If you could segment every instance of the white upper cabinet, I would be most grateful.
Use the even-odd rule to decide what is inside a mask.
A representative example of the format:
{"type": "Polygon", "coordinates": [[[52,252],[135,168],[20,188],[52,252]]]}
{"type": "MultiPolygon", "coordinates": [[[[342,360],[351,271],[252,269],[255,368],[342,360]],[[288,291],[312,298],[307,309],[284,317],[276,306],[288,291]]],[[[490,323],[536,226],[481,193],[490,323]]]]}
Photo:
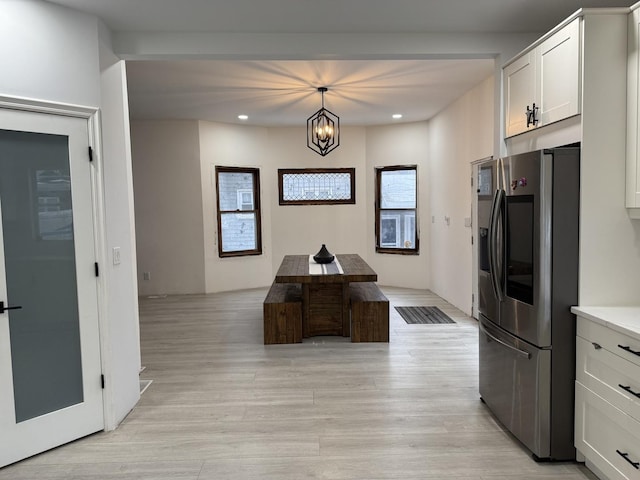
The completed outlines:
{"type": "Polygon", "coordinates": [[[640,123],[639,119],[640,105],[640,63],[639,59],[640,51],[640,4],[636,4],[635,8],[629,16],[628,47],[628,67],[627,98],[628,102],[627,115],[627,142],[626,175],[626,206],[632,218],[640,218],[640,123]]]}
{"type": "Polygon", "coordinates": [[[537,95],[539,102],[539,124],[543,125],[558,121],[580,113],[580,19],[575,19],[540,45],[536,50],[536,56],[538,72],[537,95]]]}
{"type": "Polygon", "coordinates": [[[526,131],[530,128],[534,128],[531,117],[527,115],[527,110],[533,108],[535,102],[536,88],[536,81],[535,56],[533,51],[530,51],[515,60],[503,69],[503,82],[505,94],[505,133],[507,137],[515,135],[526,131]]]}
{"type": "Polygon", "coordinates": [[[503,71],[505,118],[505,137],[509,137],[576,115],[580,113],[580,38],[581,18],[576,18],[505,65],[503,71]]]}

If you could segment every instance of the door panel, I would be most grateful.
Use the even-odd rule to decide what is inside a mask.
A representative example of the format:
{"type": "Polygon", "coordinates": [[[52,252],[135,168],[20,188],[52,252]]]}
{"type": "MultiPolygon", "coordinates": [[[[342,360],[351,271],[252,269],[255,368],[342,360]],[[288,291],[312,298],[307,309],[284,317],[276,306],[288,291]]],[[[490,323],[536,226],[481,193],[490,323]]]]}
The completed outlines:
{"type": "Polygon", "coordinates": [[[504,426],[508,428],[523,444],[539,457],[544,458],[550,455],[550,385],[551,351],[538,349],[516,338],[494,325],[481,315],[479,320],[480,324],[479,341],[479,361],[480,369],[479,382],[480,394],[487,405],[504,426]]]}
{"type": "Polygon", "coordinates": [[[505,169],[508,168],[511,180],[507,186],[505,221],[505,297],[501,305],[500,326],[516,336],[540,347],[551,346],[550,304],[551,244],[551,216],[552,156],[539,151],[505,158],[505,169]]]}
{"type": "Polygon", "coordinates": [[[22,308],[0,312],[0,467],[104,428],[98,324],[97,283],[94,271],[95,258],[91,168],[87,158],[88,136],[87,120],[21,111],[0,110],[0,302],[22,308]]]}
{"type": "Polygon", "coordinates": [[[494,194],[498,186],[498,161],[491,161],[478,166],[477,189],[477,213],[478,269],[478,311],[494,321],[498,322],[499,308],[499,301],[495,294],[491,278],[490,253],[490,220],[494,194]]]}
{"type": "Polygon", "coordinates": [[[535,127],[535,125],[527,125],[527,108],[533,108],[533,104],[536,100],[536,57],[534,51],[530,51],[503,69],[503,73],[505,112],[505,137],[510,137],[526,131],[535,127]]]}
{"type": "Polygon", "coordinates": [[[545,125],[580,113],[580,19],[577,18],[545,41],[536,49],[537,55],[536,59],[540,79],[537,86],[538,90],[536,97],[539,101],[540,124],[545,125]]]}

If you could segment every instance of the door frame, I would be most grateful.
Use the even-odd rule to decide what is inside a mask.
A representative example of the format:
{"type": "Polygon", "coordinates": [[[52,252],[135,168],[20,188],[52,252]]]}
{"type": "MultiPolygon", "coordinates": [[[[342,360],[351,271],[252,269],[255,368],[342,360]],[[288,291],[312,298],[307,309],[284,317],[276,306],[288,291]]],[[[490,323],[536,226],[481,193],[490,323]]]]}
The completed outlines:
{"type": "MultiPolygon", "coordinates": [[[[0,95],[0,109],[22,111],[59,116],[80,118],[86,120],[89,134],[88,143],[92,151],[91,172],[91,184],[93,216],[93,232],[96,261],[99,266],[107,267],[105,208],[104,201],[102,147],[101,142],[101,117],[99,108],[54,102],[22,97],[15,97],[0,95]]],[[[101,368],[103,375],[108,378],[111,368],[109,356],[104,353],[108,351],[109,331],[106,324],[107,312],[106,304],[107,290],[104,273],[97,276],[98,327],[100,348],[101,368]]],[[[112,395],[110,382],[106,382],[102,391],[104,430],[112,430],[116,428],[115,413],[112,402],[108,401],[112,395]]]]}

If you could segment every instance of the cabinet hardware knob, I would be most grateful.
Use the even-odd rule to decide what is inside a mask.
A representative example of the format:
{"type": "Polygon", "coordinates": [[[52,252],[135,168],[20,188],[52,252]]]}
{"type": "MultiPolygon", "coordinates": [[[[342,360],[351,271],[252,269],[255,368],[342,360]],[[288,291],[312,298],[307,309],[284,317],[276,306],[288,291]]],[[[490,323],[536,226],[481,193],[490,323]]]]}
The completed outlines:
{"type": "Polygon", "coordinates": [[[601,349],[602,347],[601,345],[595,342],[592,342],[593,347],[597,350],[601,349]]]}

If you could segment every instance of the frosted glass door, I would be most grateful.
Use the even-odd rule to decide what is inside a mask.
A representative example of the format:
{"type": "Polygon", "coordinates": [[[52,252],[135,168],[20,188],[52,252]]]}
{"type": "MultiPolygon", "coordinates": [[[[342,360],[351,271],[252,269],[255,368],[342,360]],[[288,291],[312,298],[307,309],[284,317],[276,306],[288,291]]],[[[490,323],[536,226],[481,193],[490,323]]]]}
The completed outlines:
{"type": "Polygon", "coordinates": [[[97,295],[95,274],[91,277],[94,261],[91,183],[91,174],[87,159],[76,158],[88,141],[86,120],[23,112],[1,112],[0,117],[0,454],[0,466],[103,428],[100,386],[99,338],[97,334],[97,295]],[[56,431],[73,432],[73,439],[56,431]]]}
{"type": "Polygon", "coordinates": [[[68,150],[68,138],[64,136],[0,130],[0,195],[7,295],[5,300],[14,310],[8,310],[15,412],[17,423],[83,402],[83,396],[73,230],[72,202],[68,150]]]}

